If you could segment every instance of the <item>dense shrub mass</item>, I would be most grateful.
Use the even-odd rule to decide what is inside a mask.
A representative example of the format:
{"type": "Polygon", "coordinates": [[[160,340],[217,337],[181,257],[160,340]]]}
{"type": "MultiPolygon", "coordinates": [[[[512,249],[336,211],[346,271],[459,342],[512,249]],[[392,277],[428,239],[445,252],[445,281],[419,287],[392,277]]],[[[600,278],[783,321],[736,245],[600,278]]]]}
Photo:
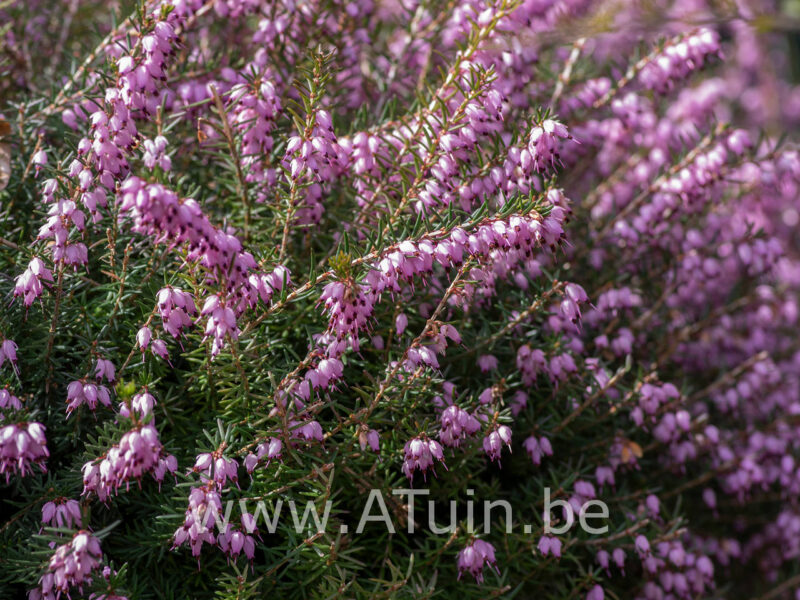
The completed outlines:
{"type": "Polygon", "coordinates": [[[4,598],[541,598],[796,598],[800,591],[800,347],[798,337],[800,155],[793,140],[800,114],[800,88],[792,87],[793,5],[761,0],[205,0],[10,0],[0,3],[0,474],[0,595],[4,598]],[[579,510],[590,500],[603,501],[608,513],[579,526],[579,510]]]}

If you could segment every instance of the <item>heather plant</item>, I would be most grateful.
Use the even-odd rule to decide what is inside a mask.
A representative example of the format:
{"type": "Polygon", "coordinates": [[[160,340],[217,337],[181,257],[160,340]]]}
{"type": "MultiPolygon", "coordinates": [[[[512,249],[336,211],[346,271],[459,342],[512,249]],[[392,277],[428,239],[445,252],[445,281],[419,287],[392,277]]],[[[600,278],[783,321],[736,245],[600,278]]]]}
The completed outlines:
{"type": "Polygon", "coordinates": [[[10,0],[0,3],[0,452],[0,598],[261,598],[800,598],[800,391],[799,296],[800,87],[793,86],[794,4],[751,0],[645,0],[619,3],[600,0],[126,0],[121,2],[10,0]]]}

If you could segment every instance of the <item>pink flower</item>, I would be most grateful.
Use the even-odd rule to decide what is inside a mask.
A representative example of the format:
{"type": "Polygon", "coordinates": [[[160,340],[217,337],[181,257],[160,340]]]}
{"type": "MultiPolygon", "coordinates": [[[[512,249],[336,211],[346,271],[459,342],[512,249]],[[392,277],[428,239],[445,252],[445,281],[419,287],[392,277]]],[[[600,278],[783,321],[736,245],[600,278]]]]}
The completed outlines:
{"type": "Polygon", "coordinates": [[[145,326],[139,329],[137,333],[136,338],[137,343],[143,354],[150,343],[152,336],[152,332],[150,328],[145,326]]]}
{"type": "Polygon", "coordinates": [[[607,466],[598,466],[595,472],[595,477],[597,482],[599,486],[603,486],[607,484],[614,486],[615,484],[614,471],[611,467],[607,466]]]}
{"type": "Polygon", "coordinates": [[[402,335],[406,328],[408,323],[408,317],[403,313],[398,314],[395,322],[397,335],[400,336],[402,335]]]}
{"type": "Polygon", "coordinates": [[[608,574],[609,572],[609,562],[610,554],[605,550],[599,550],[596,555],[596,559],[601,568],[605,569],[608,574]]]}
{"type": "Polygon", "coordinates": [[[642,535],[638,535],[635,539],[635,547],[637,552],[641,557],[645,557],[649,555],[650,551],[650,546],[648,541],[646,537],[642,535]]]}
{"type": "Polygon", "coordinates": [[[43,261],[36,257],[32,259],[23,273],[17,276],[14,291],[14,297],[23,296],[23,302],[26,307],[30,306],[37,297],[41,296],[43,289],[42,281],[47,282],[53,282],[53,276],[51,271],[46,268],[43,261]]]}
{"type": "Polygon", "coordinates": [[[322,442],[324,439],[324,434],[321,425],[316,421],[313,420],[301,423],[296,421],[291,421],[289,424],[291,430],[291,434],[294,439],[309,441],[317,441],[322,442]]]}
{"type": "Polygon", "coordinates": [[[113,364],[110,360],[98,358],[95,367],[96,374],[95,376],[98,381],[104,378],[109,382],[114,382],[115,378],[115,368],[113,364]]]}
{"type": "Polygon", "coordinates": [[[153,340],[150,345],[150,349],[154,356],[157,356],[163,360],[169,361],[169,354],[167,349],[166,344],[162,339],[158,338],[153,340]]]}
{"type": "Polygon", "coordinates": [[[98,403],[111,408],[110,392],[104,385],[97,385],[83,381],[72,381],[67,387],[67,415],[71,414],[78,406],[85,404],[92,411],[96,410],[98,403]]]}
{"type": "Polygon", "coordinates": [[[429,469],[433,470],[434,465],[434,461],[441,462],[445,467],[442,447],[439,443],[424,436],[420,436],[407,441],[404,447],[404,456],[403,471],[410,481],[413,477],[414,471],[418,470],[425,474],[429,469]]]}
{"type": "Polygon", "coordinates": [[[362,452],[369,446],[372,451],[377,453],[380,449],[380,437],[377,431],[373,429],[363,432],[359,436],[359,442],[362,452]]]}
{"type": "Polygon", "coordinates": [[[550,456],[554,453],[548,439],[544,437],[538,438],[534,436],[529,436],[523,443],[523,444],[533,463],[538,466],[544,456],[550,456]]]}
{"type": "Polygon", "coordinates": [[[17,346],[15,342],[9,339],[4,339],[0,345],[0,367],[7,360],[10,362],[14,370],[18,375],[17,362],[17,346]]]}
{"type": "Polygon", "coordinates": [[[99,541],[90,532],[81,530],[74,535],[71,541],[57,547],[50,559],[45,574],[39,579],[39,592],[43,598],[56,598],[63,594],[68,595],[71,587],[79,587],[89,582],[91,573],[100,566],[100,562],[102,555],[99,541]]]}
{"type": "Polygon", "coordinates": [[[476,580],[479,584],[483,582],[483,571],[485,564],[493,568],[500,574],[500,572],[496,564],[495,551],[493,546],[489,543],[482,540],[476,539],[459,552],[457,559],[457,564],[459,572],[458,577],[460,579],[464,572],[469,572],[476,580]]]}
{"type": "Polygon", "coordinates": [[[167,139],[162,136],[158,136],[153,140],[145,139],[141,142],[144,149],[143,161],[146,167],[151,170],[158,166],[165,171],[170,171],[172,166],[172,162],[170,158],[166,153],[167,139]]]}
{"type": "Polygon", "coordinates": [[[562,544],[559,538],[549,536],[542,536],[538,543],[538,548],[544,557],[550,554],[557,558],[561,558],[561,550],[562,544]]]}
{"type": "Polygon", "coordinates": [[[516,392],[512,398],[511,403],[511,410],[514,417],[518,416],[527,406],[528,396],[526,392],[520,390],[516,392]]]}
{"type": "Polygon", "coordinates": [[[586,600],[604,600],[604,592],[603,587],[599,585],[595,585],[586,595],[586,600]]]}
{"type": "Polygon", "coordinates": [[[164,330],[176,338],[194,325],[193,317],[197,314],[193,296],[176,288],[169,287],[159,290],[157,309],[161,317],[164,330]]]}
{"type": "Polygon", "coordinates": [[[248,559],[253,560],[255,552],[255,541],[252,536],[248,535],[240,530],[234,530],[229,523],[226,530],[217,536],[217,544],[223,552],[227,554],[231,559],[235,560],[243,550],[248,559]]]}
{"type": "Polygon", "coordinates": [[[70,529],[76,526],[80,527],[82,523],[80,505],[76,500],[61,497],[45,503],[42,509],[42,523],[46,525],[51,525],[55,527],[70,529]]]}
{"type": "Polygon", "coordinates": [[[553,167],[559,162],[558,139],[571,139],[572,137],[565,126],[557,121],[550,119],[546,119],[539,125],[532,128],[527,149],[533,162],[534,169],[538,172],[544,171],[549,167],[553,167]]]}
{"type": "Polygon", "coordinates": [[[42,148],[33,155],[32,159],[32,163],[35,167],[37,175],[43,166],[47,165],[48,160],[47,153],[42,148]]]}
{"type": "MultiPolygon", "coordinates": [[[[15,396],[6,388],[0,388],[0,409],[10,409],[13,411],[17,411],[22,409],[22,404],[19,399],[15,396]]],[[[5,420],[6,417],[0,412],[0,421],[5,420]]]]}
{"type": "Polygon", "coordinates": [[[480,423],[476,418],[464,410],[455,405],[449,405],[442,413],[440,419],[441,425],[441,429],[439,433],[439,438],[444,446],[458,447],[463,439],[473,435],[480,429],[480,423]]]}
{"type": "Polygon", "coordinates": [[[41,424],[34,422],[10,424],[0,427],[0,474],[5,474],[8,482],[12,473],[18,473],[23,476],[31,472],[33,463],[38,465],[42,471],[46,472],[45,461],[49,455],[44,434],[45,428],[41,424]]]}
{"type": "Polygon", "coordinates": [[[498,361],[496,357],[492,355],[481,355],[478,359],[477,363],[482,373],[486,373],[492,370],[497,369],[498,361]]]}
{"type": "Polygon", "coordinates": [[[101,501],[105,501],[110,495],[116,493],[123,484],[127,486],[130,481],[139,481],[149,471],[157,481],[163,475],[165,468],[174,464],[174,460],[161,463],[164,458],[163,448],[157,431],[152,422],[126,432],[117,444],[112,445],[102,458],[84,463],[83,470],[84,495],[94,493],[101,501]]]}
{"type": "Polygon", "coordinates": [[[189,494],[189,501],[185,516],[184,524],[175,531],[173,538],[173,548],[178,547],[189,541],[193,556],[199,556],[203,543],[216,544],[216,538],[214,531],[222,512],[222,503],[216,487],[212,485],[206,485],[192,488],[189,494]]]}
{"type": "Polygon", "coordinates": [[[625,551],[621,548],[615,548],[612,553],[612,558],[617,567],[621,570],[625,569],[624,568],[625,558],[625,551]]]}
{"type": "Polygon", "coordinates": [[[511,430],[508,426],[500,425],[493,431],[486,436],[483,441],[483,448],[484,450],[491,460],[499,460],[501,454],[503,443],[510,449],[511,434],[511,430]]]}
{"type": "Polygon", "coordinates": [[[197,456],[195,464],[192,470],[200,474],[202,482],[213,482],[221,491],[225,486],[229,479],[238,486],[238,473],[239,463],[234,459],[220,456],[215,453],[203,453],[197,456]]]}

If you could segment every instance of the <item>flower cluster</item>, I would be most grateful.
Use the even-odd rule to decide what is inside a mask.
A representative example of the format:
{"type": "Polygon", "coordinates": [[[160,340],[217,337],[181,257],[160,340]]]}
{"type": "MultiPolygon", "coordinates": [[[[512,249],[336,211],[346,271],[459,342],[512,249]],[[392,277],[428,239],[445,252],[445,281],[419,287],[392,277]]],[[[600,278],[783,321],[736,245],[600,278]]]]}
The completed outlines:
{"type": "MultiPolygon", "coordinates": [[[[22,404],[19,399],[10,392],[7,388],[0,389],[0,409],[10,410],[11,411],[18,411],[22,409],[22,404]]],[[[5,420],[3,413],[0,413],[0,420],[5,420]]]]}
{"type": "MultiPolygon", "coordinates": [[[[289,271],[282,266],[269,273],[261,272],[251,253],[244,251],[238,238],[214,226],[194,199],[180,199],[176,193],[158,184],[149,184],[135,177],[130,177],[121,188],[120,210],[133,218],[133,230],[146,235],[152,235],[171,244],[186,244],[189,250],[188,259],[197,261],[223,287],[224,295],[213,294],[204,299],[201,315],[207,317],[205,336],[213,338],[212,353],[217,355],[228,339],[236,339],[238,332],[236,319],[245,309],[255,307],[259,300],[269,304],[276,291],[280,291],[289,279],[289,271]]],[[[175,336],[191,324],[190,316],[195,313],[194,299],[186,293],[166,288],[159,293],[159,308],[165,329],[175,336]]],[[[139,346],[144,350],[150,341],[148,334],[140,332],[139,346]]],[[[153,351],[161,355],[162,347],[153,347],[153,351]]]]}
{"type": "Polygon", "coordinates": [[[499,460],[504,443],[510,450],[511,446],[511,439],[512,433],[510,428],[505,425],[500,425],[488,434],[483,440],[483,449],[491,460],[499,460]]]}
{"type": "Polygon", "coordinates": [[[42,524],[49,525],[60,528],[72,529],[74,526],[81,527],[82,523],[82,519],[80,505],[77,500],[69,499],[64,497],[60,497],[46,503],[42,508],[42,524]]]}
{"type": "Polygon", "coordinates": [[[44,288],[42,282],[53,282],[53,275],[40,258],[36,257],[30,261],[27,267],[21,274],[16,277],[16,284],[14,290],[14,297],[21,296],[26,307],[31,305],[35,299],[41,296],[44,288]]]}
{"type": "Polygon", "coordinates": [[[104,455],[98,459],[86,462],[82,467],[84,495],[95,494],[100,501],[107,501],[110,495],[116,494],[123,485],[128,490],[133,479],[141,485],[141,478],[149,472],[157,482],[162,483],[166,472],[174,473],[177,469],[177,461],[175,457],[166,453],[160,440],[153,416],[155,400],[151,394],[145,390],[121,405],[119,411],[120,417],[131,420],[133,428],[123,434],[118,443],[112,445],[104,455]]]}
{"type": "Polygon", "coordinates": [[[56,600],[63,594],[69,594],[70,588],[77,587],[82,591],[82,586],[91,582],[91,574],[99,567],[102,554],[99,540],[88,531],[81,530],[74,535],[71,541],[59,546],[53,554],[48,563],[46,572],[39,581],[39,587],[33,590],[29,597],[33,600],[56,600]]]}
{"type": "MultiPolygon", "coordinates": [[[[107,407],[111,407],[111,396],[108,388],[105,386],[83,381],[73,381],[67,387],[67,414],[71,413],[77,408],[82,405],[86,405],[90,410],[95,411],[97,407],[98,403],[107,407]]],[[[103,372],[99,369],[98,374],[103,372]]]]}
{"type": "Polygon", "coordinates": [[[193,324],[192,318],[198,313],[194,303],[194,299],[191,294],[176,288],[168,287],[160,290],[157,297],[157,310],[161,317],[163,330],[176,338],[186,329],[190,328],[193,324]]]}
{"type": "Polygon", "coordinates": [[[165,456],[155,427],[149,424],[124,434],[119,443],[111,447],[102,459],[88,462],[83,467],[84,494],[94,493],[103,502],[124,484],[128,488],[131,480],[139,481],[145,473],[151,472],[156,481],[162,481],[166,469],[175,472],[177,465],[173,458],[165,456]]]}
{"type": "Polygon", "coordinates": [[[460,551],[458,555],[457,561],[459,573],[459,579],[464,572],[469,572],[480,584],[483,580],[483,569],[487,564],[499,572],[496,564],[495,551],[494,547],[490,543],[477,539],[460,551]]]}
{"type": "Polygon", "coordinates": [[[256,452],[248,454],[242,462],[249,474],[253,472],[258,464],[263,460],[266,459],[267,464],[273,460],[281,458],[283,443],[278,438],[270,438],[268,442],[258,444],[256,452]]]}
{"type": "Polygon", "coordinates": [[[455,405],[449,405],[442,413],[440,417],[441,427],[439,438],[444,446],[458,447],[462,440],[469,436],[473,435],[479,431],[481,427],[479,420],[474,416],[455,405]]]}
{"type": "Polygon", "coordinates": [[[677,82],[685,78],[694,71],[703,67],[705,62],[711,57],[720,57],[721,53],[718,36],[716,32],[705,27],[689,34],[670,41],[663,50],[646,63],[639,76],[640,82],[646,87],[664,95],[672,90],[677,82]]]}
{"type": "Polygon", "coordinates": [[[429,469],[433,470],[435,465],[435,461],[441,462],[446,467],[444,461],[443,450],[440,444],[434,440],[428,439],[424,437],[417,437],[407,441],[403,449],[404,455],[404,460],[402,468],[409,480],[413,480],[414,472],[418,470],[425,475],[429,469]]]}
{"type": "Polygon", "coordinates": [[[193,556],[199,556],[203,543],[214,544],[216,540],[214,529],[222,509],[219,492],[212,486],[193,487],[189,494],[189,503],[184,524],[178,528],[173,537],[173,547],[177,547],[188,541],[192,552],[193,556]]]}
{"type": "Polygon", "coordinates": [[[21,422],[19,423],[10,423],[0,426],[0,474],[4,474],[8,483],[12,475],[18,474],[24,476],[32,472],[35,463],[43,472],[47,470],[45,462],[49,455],[44,433],[45,429],[39,422],[21,422]]]}

